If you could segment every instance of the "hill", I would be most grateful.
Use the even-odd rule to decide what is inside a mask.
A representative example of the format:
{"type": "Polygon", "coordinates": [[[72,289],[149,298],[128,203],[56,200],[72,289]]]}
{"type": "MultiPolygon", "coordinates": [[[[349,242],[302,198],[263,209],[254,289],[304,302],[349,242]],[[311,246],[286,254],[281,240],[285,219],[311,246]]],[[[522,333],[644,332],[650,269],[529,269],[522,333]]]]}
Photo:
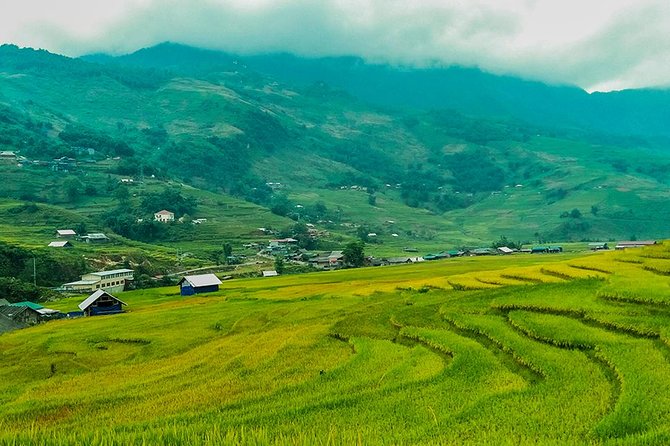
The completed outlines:
{"type": "MultiPolygon", "coordinates": [[[[402,110],[373,106],[327,84],[291,85],[253,69],[252,60],[167,44],[118,59],[98,56],[95,60],[104,64],[6,45],[0,48],[0,149],[16,151],[32,163],[2,166],[3,180],[12,185],[1,192],[7,199],[44,201],[92,219],[91,224],[141,242],[184,243],[184,248],[195,249],[211,242],[213,236],[184,233],[169,239],[148,240],[132,222],[150,213],[143,196],[174,186],[190,198],[221,196],[221,202],[256,209],[240,228],[227,234],[223,224],[219,234],[240,244],[252,238],[254,228],[270,226],[284,229],[296,221],[313,224],[332,235],[324,247],[334,249],[344,241],[376,233],[368,251],[395,255],[407,246],[430,252],[457,246],[487,245],[503,236],[516,241],[657,238],[667,234],[669,155],[655,138],[619,137],[581,129],[533,124],[508,117],[475,116],[451,110],[402,110]],[[75,159],[78,169],[46,173],[44,166],[63,156],[75,159]],[[129,201],[117,185],[123,177],[145,185],[132,189],[129,201]],[[86,202],[96,209],[89,213],[86,202]]],[[[454,90],[459,84],[436,72],[447,87],[454,90]]],[[[563,97],[559,90],[533,84],[534,88],[563,97]]],[[[226,205],[208,210],[207,214],[225,213],[226,205]]],[[[510,80],[519,90],[528,83],[510,80]]],[[[485,74],[471,76],[460,73],[474,82],[485,74]]],[[[583,95],[570,89],[564,97],[583,95]]]]}
{"type": "MultiPolygon", "coordinates": [[[[28,444],[319,444],[557,444],[662,444],[668,440],[670,368],[668,361],[668,245],[641,250],[587,255],[565,254],[453,259],[416,265],[224,282],[221,291],[206,296],[180,297],[176,287],[131,292],[120,295],[129,308],[126,314],[57,321],[0,336],[0,396],[0,442],[28,444]]],[[[63,310],[73,309],[82,298],[71,298],[50,305],[63,310]]]]}

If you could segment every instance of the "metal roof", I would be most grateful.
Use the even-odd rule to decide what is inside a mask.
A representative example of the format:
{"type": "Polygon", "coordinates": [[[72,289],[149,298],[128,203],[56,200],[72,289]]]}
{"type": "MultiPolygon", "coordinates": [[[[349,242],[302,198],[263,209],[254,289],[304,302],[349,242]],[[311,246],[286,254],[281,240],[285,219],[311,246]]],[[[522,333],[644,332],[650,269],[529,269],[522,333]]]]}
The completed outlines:
{"type": "Polygon", "coordinates": [[[108,276],[114,274],[134,273],[134,270],[128,269],[115,269],[117,270],[112,270],[96,272],[85,274],[88,275],[94,275],[104,277],[104,276],[108,276]]]}
{"type": "Polygon", "coordinates": [[[268,270],[270,271],[262,271],[263,277],[274,277],[279,275],[277,271],[273,270],[268,270]]]}
{"type": "Polygon", "coordinates": [[[174,213],[167,210],[163,210],[156,212],[155,215],[174,215],[174,213]]]}
{"type": "Polygon", "coordinates": [[[60,229],[56,231],[58,235],[76,235],[76,233],[74,230],[70,229],[60,229]]]}
{"type": "Polygon", "coordinates": [[[68,241],[53,241],[49,243],[48,247],[62,247],[71,246],[71,243],[68,241]]]}
{"type": "Polygon", "coordinates": [[[97,299],[106,294],[113,299],[119,302],[123,305],[127,305],[126,303],[108,293],[101,289],[96,291],[77,306],[83,311],[95,302],[97,299]]]}
{"type": "Polygon", "coordinates": [[[73,282],[63,284],[64,287],[68,286],[87,285],[92,285],[100,282],[98,281],[100,280],[81,280],[73,282]]]}
{"type": "Polygon", "coordinates": [[[210,286],[214,285],[218,285],[222,283],[220,279],[214,274],[204,274],[200,275],[185,276],[180,280],[179,285],[186,280],[193,288],[210,286]]]}
{"type": "Polygon", "coordinates": [[[23,302],[19,302],[11,304],[13,306],[24,307],[28,307],[34,310],[38,310],[44,308],[44,307],[36,303],[28,301],[21,301],[23,302]]]}

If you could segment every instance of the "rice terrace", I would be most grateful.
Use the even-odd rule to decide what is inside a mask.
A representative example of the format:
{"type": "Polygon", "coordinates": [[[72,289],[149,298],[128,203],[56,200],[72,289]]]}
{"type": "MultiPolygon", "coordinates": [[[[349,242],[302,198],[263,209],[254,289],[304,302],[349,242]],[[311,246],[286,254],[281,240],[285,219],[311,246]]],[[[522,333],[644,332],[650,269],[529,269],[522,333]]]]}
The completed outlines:
{"type": "MultiPolygon", "coordinates": [[[[670,442],[670,246],[666,244],[641,249],[602,253],[462,258],[415,265],[337,271],[262,279],[241,279],[224,282],[218,293],[183,298],[175,286],[121,293],[130,310],[117,316],[55,321],[0,336],[1,379],[0,440],[2,444],[548,444],[660,444],[670,442]]],[[[75,297],[54,302],[54,309],[69,310],[81,299],[75,297]]]]}

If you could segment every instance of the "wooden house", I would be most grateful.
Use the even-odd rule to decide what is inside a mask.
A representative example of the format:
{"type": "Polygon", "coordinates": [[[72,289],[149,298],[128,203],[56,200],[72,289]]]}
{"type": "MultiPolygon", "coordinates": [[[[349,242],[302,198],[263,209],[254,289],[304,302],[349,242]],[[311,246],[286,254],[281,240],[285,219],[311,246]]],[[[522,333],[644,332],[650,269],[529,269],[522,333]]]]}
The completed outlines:
{"type": "Polygon", "coordinates": [[[223,282],[214,274],[204,274],[200,275],[184,276],[178,283],[180,287],[180,294],[183,296],[188,296],[203,293],[214,292],[219,290],[219,285],[223,282]]]}
{"type": "Polygon", "coordinates": [[[126,306],[127,304],[103,290],[99,289],[78,305],[79,309],[87,316],[105,315],[112,314],[117,314],[123,312],[123,306],[126,306]]]}
{"type": "Polygon", "coordinates": [[[35,309],[29,306],[25,306],[13,304],[13,305],[4,306],[0,307],[0,314],[13,321],[20,324],[30,325],[34,325],[42,322],[42,315],[35,309]]]}

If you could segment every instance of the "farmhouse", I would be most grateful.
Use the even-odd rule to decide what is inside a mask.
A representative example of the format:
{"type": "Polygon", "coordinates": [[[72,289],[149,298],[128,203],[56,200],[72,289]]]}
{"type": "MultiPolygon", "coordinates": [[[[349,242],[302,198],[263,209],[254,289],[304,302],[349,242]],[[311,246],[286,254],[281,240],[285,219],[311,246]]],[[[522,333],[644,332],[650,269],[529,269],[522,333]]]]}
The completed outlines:
{"type": "Polygon", "coordinates": [[[71,229],[59,229],[55,231],[58,238],[71,238],[76,236],[77,235],[75,231],[71,229]]]}
{"type": "Polygon", "coordinates": [[[510,248],[505,246],[501,246],[503,247],[498,247],[497,250],[500,253],[504,255],[508,255],[513,253],[515,251],[510,248]]]}
{"type": "Polygon", "coordinates": [[[621,241],[616,244],[615,249],[620,250],[630,248],[638,248],[642,247],[655,245],[657,242],[654,240],[645,240],[643,241],[621,241]]]}
{"type": "Polygon", "coordinates": [[[72,248],[73,246],[69,241],[65,240],[66,241],[53,241],[48,244],[48,247],[63,248],[72,248]]]}
{"type": "Polygon", "coordinates": [[[109,241],[109,238],[103,233],[91,233],[81,237],[81,239],[87,243],[105,243],[109,241]]]}
{"type": "Polygon", "coordinates": [[[223,282],[214,274],[204,274],[200,275],[185,276],[181,279],[178,284],[180,287],[180,294],[183,296],[188,296],[201,293],[214,292],[219,290],[219,285],[223,282]]]}
{"type": "Polygon", "coordinates": [[[102,289],[111,292],[119,292],[124,290],[128,280],[133,280],[134,275],[134,271],[129,269],[118,269],[108,271],[96,272],[83,275],[79,281],[64,284],[61,288],[66,291],[74,291],[81,292],[94,291],[102,289]]]}
{"type": "Polygon", "coordinates": [[[127,304],[103,290],[101,289],[96,291],[78,305],[81,311],[87,316],[115,314],[123,312],[123,306],[127,305],[127,304]]]}
{"type": "Polygon", "coordinates": [[[12,151],[0,151],[0,162],[7,163],[12,163],[17,161],[17,155],[12,151]]]}
{"type": "Polygon", "coordinates": [[[42,315],[35,309],[29,306],[23,306],[15,304],[0,307],[0,314],[9,319],[19,324],[34,325],[40,323],[42,320],[42,315]]]}
{"type": "Polygon", "coordinates": [[[309,261],[310,265],[317,269],[326,270],[330,270],[342,268],[344,265],[344,255],[342,251],[333,251],[329,254],[325,254],[318,256],[314,258],[309,261]]]}
{"type": "Polygon", "coordinates": [[[603,242],[596,242],[594,243],[589,243],[588,245],[589,249],[590,249],[594,251],[603,250],[608,250],[609,248],[608,244],[603,242]]]}
{"type": "Polygon", "coordinates": [[[155,221],[164,222],[162,223],[172,222],[174,221],[175,217],[174,213],[167,210],[162,210],[160,211],[155,213],[154,216],[155,221]]]}
{"type": "Polygon", "coordinates": [[[273,270],[269,270],[265,271],[262,271],[262,276],[265,277],[275,277],[279,275],[277,271],[273,270]]]}

